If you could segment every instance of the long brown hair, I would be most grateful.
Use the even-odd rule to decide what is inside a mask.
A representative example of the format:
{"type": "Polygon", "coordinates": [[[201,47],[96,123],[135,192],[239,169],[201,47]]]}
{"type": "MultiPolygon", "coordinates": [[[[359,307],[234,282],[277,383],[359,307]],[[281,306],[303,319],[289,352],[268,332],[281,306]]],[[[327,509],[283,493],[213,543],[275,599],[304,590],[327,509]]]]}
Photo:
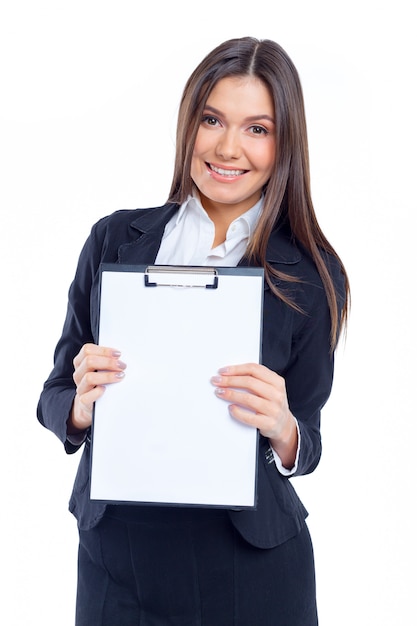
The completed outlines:
{"type": "Polygon", "coordinates": [[[324,235],[317,221],[311,197],[307,133],[302,89],[297,70],[285,51],[276,43],[270,40],[259,40],[249,36],[224,42],[207,55],[190,76],[186,84],[180,104],[177,129],[175,165],[169,201],[183,203],[192,190],[193,182],[190,175],[191,163],[196,137],[208,96],[218,81],[229,76],[253,76],[259,78],[269,88],[274,104],[276,120],[276,145],[278,146],[273,174],[265,187],[263,210],[245,256],[264,267],[266,280],[275,294],[291,306],[297,307],[274,282],[273,277],[283,281],[294,281],[294,278],[273,268],[266,260],[267,245],[272,231],[279,221],[288,221],[293,236],[302,244],[314,262],[324,285],[331,316],[331,347],[335,349],[341,328],[346,324],[350,296],[349,281],[342,262],[324,235]],[[345,281],[345,294],[337,293],[325,258],[326,254],[334,257],[340,265],[345,281]],[[338,303],[342,297],[344,303],[341,312],[338,303]]]}

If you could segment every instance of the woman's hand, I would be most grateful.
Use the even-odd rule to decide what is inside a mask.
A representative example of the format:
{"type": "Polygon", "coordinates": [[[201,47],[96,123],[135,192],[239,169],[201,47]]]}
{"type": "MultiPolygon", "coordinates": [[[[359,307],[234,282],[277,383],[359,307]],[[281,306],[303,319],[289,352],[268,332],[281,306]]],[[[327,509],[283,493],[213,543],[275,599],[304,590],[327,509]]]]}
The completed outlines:
{"type": "Polygon", "coordinates": [[[213,377],[211,381],[216,388],[216,395],[230,403],[229,410],[232,417],[245,424],[258,428],[261,434],[269,439],[272,446],[279,456],[284,467],[291,469],[295,462],[298,443],[298,433],[295,420],[289,409],[284,378],[262,365],[250,363],[221,368],[218,375],[213,377]]]}
{"type": "Polygon", "coordinates": [[[76,434],[85,430],[92,424],[93,403],[104,394],[106,384],[120,382],[124,376],[124,370],[126,366],[120,359],[120,352],[111,348],[99,346],[94,344],[85,344],[73,361],[74,367],[73,379],[76,385],[76,395],[74,400],[70,417],[67,422],[67,434],[76,434]]]}

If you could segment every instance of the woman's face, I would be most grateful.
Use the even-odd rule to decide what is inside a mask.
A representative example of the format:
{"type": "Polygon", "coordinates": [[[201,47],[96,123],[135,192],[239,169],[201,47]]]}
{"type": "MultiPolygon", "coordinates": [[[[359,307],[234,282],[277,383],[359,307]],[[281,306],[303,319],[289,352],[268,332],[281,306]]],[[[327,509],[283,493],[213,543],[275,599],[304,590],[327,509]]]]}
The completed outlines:
{"type": "Polygon", "coordinates": [[[232,220],[251,208],[260,198],[263,187],[270,177],[275,161],[276,150],[275,117],[273,102],[268,88],[257,77],[226,77],[217,83],[208,98],[196,139],[191,166],[191,178],[199,190],[202,203],[208,213],[228,211],[232,220]]]}

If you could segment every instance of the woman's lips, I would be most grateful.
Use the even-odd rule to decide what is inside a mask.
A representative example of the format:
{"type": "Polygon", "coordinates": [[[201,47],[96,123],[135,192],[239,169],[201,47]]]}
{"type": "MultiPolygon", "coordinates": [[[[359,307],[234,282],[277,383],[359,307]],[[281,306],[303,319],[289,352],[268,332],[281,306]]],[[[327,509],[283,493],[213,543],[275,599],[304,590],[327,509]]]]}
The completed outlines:
{"type": "Polygon", "coordinates": [[[249,170],[240,169],[222,168],[214,165],[210,163],[207,163],[208,168],[215,173],[221,176],[229,178],[234,178],[240,176],[241,176],[247,172],[249,170]]]}

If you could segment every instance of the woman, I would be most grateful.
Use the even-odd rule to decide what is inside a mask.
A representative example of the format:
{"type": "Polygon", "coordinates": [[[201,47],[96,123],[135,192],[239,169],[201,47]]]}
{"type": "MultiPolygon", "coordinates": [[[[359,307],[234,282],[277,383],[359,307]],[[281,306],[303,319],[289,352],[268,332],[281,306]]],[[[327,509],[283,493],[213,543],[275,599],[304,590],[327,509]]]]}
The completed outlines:
{"type": "Polygon", "coordinates": [[[75,278],[70,290],[68,311],[62,335],[55,352],[55,366],[44,386],[38,409],[38,420],[57,434],[69,454],[85,445],[69,507],[77,518],[80,535],[76,625],[117,625],[304,626],[317,624],[313,551],[305,521],[307,513],[287,477],[313,472],[320,459],[320,412],[330,393],[333,373],[333,353],[348,312],[349,288],[344,266],[318,226],[310,195],[307,139],[302,91],[296,69],[282,48],[272,41],[246,37],[223,42],[202,61],[186,83],[179,112],[175,169],[169,200],[164,207],[117,212],[97,222],[81,254],[75,278]],[[232,418],[259,429],[258,503],[256,510],[210,510],[202,508],[107,505],[89,500],[90,438],[93,405],[109,384],[121,384],[128,371],[116,346],[97,346],[98,269],[101,262],[132,264],[247,265],[264,266],[266,279],[263,310],[262,364],[220,364],[211,381],[220,401],[227,401],[232,418]]]}

